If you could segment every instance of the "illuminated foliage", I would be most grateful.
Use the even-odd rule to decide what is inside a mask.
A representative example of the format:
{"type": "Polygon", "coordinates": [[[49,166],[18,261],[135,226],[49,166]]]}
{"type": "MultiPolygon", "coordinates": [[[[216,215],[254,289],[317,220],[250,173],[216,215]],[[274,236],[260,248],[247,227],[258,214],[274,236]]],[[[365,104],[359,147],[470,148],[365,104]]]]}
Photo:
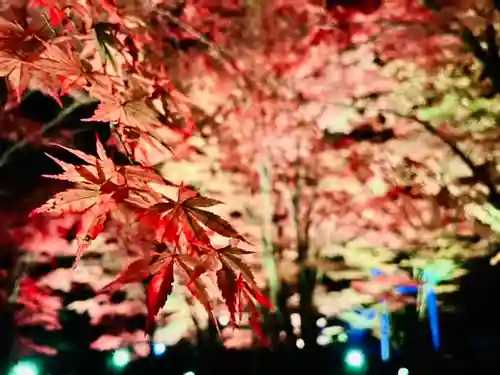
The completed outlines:
{"type": "MultiPolygon", "coordinates": [[[[479,6],[471,17],[470,4],[423,6],[420,2],[399,0],[340,2],[254,2],[249,6],[190,1],[174,6],[169,2],[106,2],[57,0],[7,6],[0,23],[0,72],[11,90],[3,116],[14,122],[17,106],[27,89],[41,91],[62,104],[70,97],[74,106],[99,101],[89,121],[111,124],[112,137],[106,146],[97,138],[95,156],[71,147],[72,138],[61,134],[59,143],[80,161],[70,163],[50,155],[63,171],[47,177],[74,183],[34,210],[31,225],[14,232],[19,245],[33,258],[26,263],[46,263],[63,254],[76,256],[76,270],[58,268],[35,282],[27,278],[21,285],[19,302],[28,312],[17,319],[22,326],[34,319],[52,329],[61,328],[57,314],[36,319],[29,311],[46,311],[43,304],[50,304],[54,311],[66,309],[90,313],[92,324],[99,325],[119,315],[148,315],[146,331],[159,336],[164,314],[179,315],[186,331],[218,321],[225,313],[232,326],[237,324],[246,310],[250,324],[264,343],[268,336],[261,332],[259,304],[272,314],[274,304],[285,318],[269,335],[277,342],[282,328],[290,338],[297,335],[290,316],[296,309],[302,317],[301,335],[307,344],[317,338],[316,314],[337,315],[364,304],[380,302],[401,279],[410,278],[408,270],[440,257],[461,261],[484,252],[487,242],[469,240],[490,233],[499,204],[495,163],[489,156],[495,142],[497,76],[493,67],[496,44],[491,40],[493,19],[487,19],[488,10],[479,6]],[[86,284],[98,297],[65,305],[50,290],[74,291],[75,284],[86,284]],[[109,297],[126,284],[146,282],[146,293],[128,288],[125,300],[113,305],[109,297]],[[330,293],[320,281],[335,282],[340,279],[355,280],[352,289],[330,293]],[[370,279],[371,268],[383,266],[393,280],[384,284],[370,279]],[[195,301],[206,309],[203,318],[192,318],[189,306],[195,301]],[[73,246],[65,239],[75,224],[78,228],[73,246]],[[122,152],[127,164],[113,158],[110,150],[122,152]],[[66,215],[59,219],[36,218],[40,215],[66,215]],[[267,285],[270,303],[258,286],[267,285]],[[160,327],[155,331],[155,317],[160,314],[160,327]],[[26,291],[36,302],[23,299],[26,291]],[[224,209],[218,199],[228,203],[224,209]]],[[[140,333],[128,333],[115,341],[107,336],[94,342],[93,347],[109,348],[136,342],[140,333]]],[[[17,140],[34,125],[26,120],[4,137],[17,140]]],[[[412,301],[393,296],[389,310],[396,310],[412,301]]],[[[236,346],[227,330],[220,331],[227,346],[236,346]]],[[[248,334],[239,339],[249,344],[248,334]]]]}

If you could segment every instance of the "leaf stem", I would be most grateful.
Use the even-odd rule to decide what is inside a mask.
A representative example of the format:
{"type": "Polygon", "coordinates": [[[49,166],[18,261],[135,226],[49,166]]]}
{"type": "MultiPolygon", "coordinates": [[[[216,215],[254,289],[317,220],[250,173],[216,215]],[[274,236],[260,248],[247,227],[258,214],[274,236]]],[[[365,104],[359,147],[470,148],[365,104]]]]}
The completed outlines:
{"type": "Polygon", "coordinates": [[[133,165],[134,163],[133,158],[131,154],[124,141],[123,140],[122,136],[119,131],[115,126],[115,125],[111,123],[111,129],[114,135],[115,135],[123,149],[124,149],[124,152],[130,164],[133,165]]]}

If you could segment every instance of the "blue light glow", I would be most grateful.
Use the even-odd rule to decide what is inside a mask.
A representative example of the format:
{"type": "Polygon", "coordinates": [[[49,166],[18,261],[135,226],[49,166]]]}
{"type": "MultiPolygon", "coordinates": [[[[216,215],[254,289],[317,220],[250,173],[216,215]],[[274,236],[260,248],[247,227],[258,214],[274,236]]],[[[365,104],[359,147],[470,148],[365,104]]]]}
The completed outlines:
{"type": "Polygon", "coordinates": [[[167,348],[165,343],[154,343],[152,346],[152,350],[154,355],[156,356],[160,356],[164,354],[166,352],[167,348]]]}
{"type": "Polygon", "coordinates": [[[430,324],[433,344],[435,350],[438,350],[440,346],[439,319],[438,314],[437,300],[436,295],[433,289],[429,289],[427,292],[427,305],[430,324]]]}
{"type": "Polygon", "coordinates": [[[381,356],[383,361],[388,361],[390,357],[391,335],[391,326],[390,317],[385,301],[384,303],[384,311],[382,311],[380,316],[381,322],[381,336],[380,340],[381,350],[381,356]]]}

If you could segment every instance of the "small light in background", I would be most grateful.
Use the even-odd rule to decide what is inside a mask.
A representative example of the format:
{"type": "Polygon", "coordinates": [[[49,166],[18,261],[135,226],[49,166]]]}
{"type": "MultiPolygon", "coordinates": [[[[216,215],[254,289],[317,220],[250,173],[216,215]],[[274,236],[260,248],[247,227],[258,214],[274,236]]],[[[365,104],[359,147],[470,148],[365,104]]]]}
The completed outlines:
{"type": "Polygon", "coordinates": [[[327,324],[327,319],[323,317],[322,317],[318,319],[316,323],[317,327],[322,328],[326,326],[327,324]]]}
{"type": "Polygon", "coordinates": [[[337,340],[342,343],[344,343],[348,341],[348,335],[344,332],[337,334],[337,340]]]}
{"type": "Polygon", "coordinates": [[[8,375],[39,375],[41,374],[41,370],[39,365],[33,361],[25,360],[19,362],[12,367],[9,372],[8,375]]]}
{"type": "Polygon", "coordinates": [[[282,341],[286,340],[287,334],[285,331],[280,331],[279,334],[279,339],[282,341]]]}
{"type": "Polygon", "coordinates": [[[157,342],[158,343],[153,343],[152,347],[152,351],[155,356],[160,356],[164,354],[166,352],[167,348],[165,343],[157,342]]]}
{"type": "Polygon", "coordinates": [[[351,349],[349,350],[348,350],[345,356],[344,361],[347,367],[347,368],[352,369],[358,370],[363,368],[365,365],[365,356],[361,350],[355,349],[351,349]]]}
{"type": "Polygon", "coordinates": [[[305,347],[305,343],[303,339],[298,339],[296,342],[296,344],[297,348],[301,349],[305,347]]]}
{"type": "Polygon", "coordinates": [[[409,370],[406,368],[400,368],[397,373],[397,375],[409,375],[409,370]]]}
{"type": "Polygon", "coordinates": [[[300,327],[301,325],[301,316],[297,313],[292,313],[290,317],[291,323],[293,327],[300,327]]]}
{"type": "Polygon", "coordinates": [[[332,341],[331,337],[329,336],[323,335],[319,335],[317,338],[317,344],[321,346],[325,346],[331,343],[332,341]]]}
{"type": "Polygon", "coordinates": [[[218,317],[219,324],[222,326],[227,326],[229,324],[230,320],[230,316],[226,314],[222,314],[222,315],[218,317]]]}
{"type": "Polygon", "coordinates": [[[113,353],[111,357],[111,366],[117,369],[122,369],[126,367],[131,361],[132,360],[132,356],[130,350],[126,348],[122,348],[115,351],[113,353]]]}
{"type": "Polygon", "coordinates": [[[191,371],[188,371],[183,374],[185,375],[195,375],[195,372],[191,371]]]}

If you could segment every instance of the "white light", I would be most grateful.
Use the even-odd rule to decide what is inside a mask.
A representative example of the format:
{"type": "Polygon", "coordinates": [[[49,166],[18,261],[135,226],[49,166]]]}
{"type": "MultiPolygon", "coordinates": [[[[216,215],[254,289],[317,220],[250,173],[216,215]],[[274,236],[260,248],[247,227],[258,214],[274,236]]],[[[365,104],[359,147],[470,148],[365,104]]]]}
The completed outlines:
{"type": "Polygon", "coordinates": [[[229,324],[230,320],[230,316],[225,314],[223,315],[221,315],[218,319],[221,326],[225,326],[229,324]]]}
{"type": "Polygon", "coordinates": [[[323,335],[319,335],[317,338],[317,344],[321,346],[324,346],[329,344],[330,342],[331,344],[331,337],[329,336],[323,335]]]}
{"type": "Polygon", "coordinates": [[[29,362],[20,362],[13,367],[9,373],[9,374],[14,375],[39,375],[40,371],[38,367],[35,363],[29,362]]]}
{"type": "Polygon", "coordinates": [[[327,320],[323,317],[322,317],[318,319],[316,323],[317,327],[322,328],[326,326],[327,324],[327,320]]]}
{"type": "Polygon", "coordinates": [[[364,358],[364,354],[359,350],[350,349],[346,355],[345,360],[346,364],[350,367],[357,368],[359,368],[363,366],[365,360],[364,358]]]}
{"type": "Polygon", "coordinates": [[[295,313],[291,314],[290,318],[292,326],[296,328],[301,326],[301,317],[298,313],[295,313]]]}
{"type": "Polygon", "coordinates": [[[188,371],[183,374],[185,375],[194,375],[196,374],[192,371],[188,371]]]}
{"type": "Polygon", "coordinates": [[[154,343],[152,347],[154,355],[159,356],[165,353],[167,348],[165,343],[157,342],[159,343],[154,343]]]}
{"type": "Polygon", "coordinates": [[[305,343],[303,339],[298,339],[296,342],[296,344],[297,348],[301,349],[305,347],[305,343]]]}
{"type": "Polygon", "coordinates": [[[400,368],[397,373],[397,375],[409,375],[409,370],[406,368],[400,368]]]}
{"type": "Polygon", "coordinates": [[[112,365],[118,368],[122,368],[126,366],[130,363],[132,359],[132,355],[128,349],[122,348],[124,349],[119,349],[114,352],[112,356],[112,365]]]}

